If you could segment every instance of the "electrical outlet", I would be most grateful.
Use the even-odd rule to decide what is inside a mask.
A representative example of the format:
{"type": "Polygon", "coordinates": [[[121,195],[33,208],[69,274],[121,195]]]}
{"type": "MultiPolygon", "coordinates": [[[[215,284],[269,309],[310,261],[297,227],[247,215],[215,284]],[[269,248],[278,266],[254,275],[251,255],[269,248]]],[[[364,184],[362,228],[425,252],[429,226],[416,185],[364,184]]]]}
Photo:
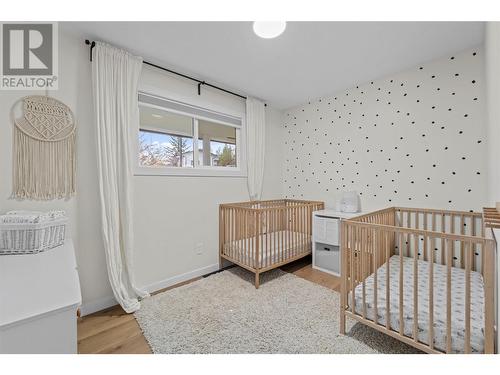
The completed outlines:
{"type": "Polygon", "coordinates": [[[203,253],[204,248],[203,243],[197,243],[195,246],[195,251],[197,255],[202,255],[203,253]]]}

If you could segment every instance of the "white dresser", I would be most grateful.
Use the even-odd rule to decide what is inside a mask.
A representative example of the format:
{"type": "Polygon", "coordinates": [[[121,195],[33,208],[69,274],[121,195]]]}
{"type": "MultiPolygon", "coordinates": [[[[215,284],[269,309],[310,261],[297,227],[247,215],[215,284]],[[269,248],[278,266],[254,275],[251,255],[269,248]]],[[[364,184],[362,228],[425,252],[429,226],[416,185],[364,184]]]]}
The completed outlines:
{"type": "Polygon", "coordinates": [[[0,256],[0,353],[77,353],[77,310],[81,303],[81,295],[74,250],[72,241],[68,239],[65,244],[42,253],[31,255],[16,255],[0,256]]]}
{"type": "Polygon", "coordinates": [[[312,268],[332,274],[336,276],[340,276],[341,255],[340,250],[340,224],[342,219],[348,219],[362,214],[360,213],[348,213],[325,209],[313,212],[313,223],[312,232],[313,236],[312,253],[312,268]]]}

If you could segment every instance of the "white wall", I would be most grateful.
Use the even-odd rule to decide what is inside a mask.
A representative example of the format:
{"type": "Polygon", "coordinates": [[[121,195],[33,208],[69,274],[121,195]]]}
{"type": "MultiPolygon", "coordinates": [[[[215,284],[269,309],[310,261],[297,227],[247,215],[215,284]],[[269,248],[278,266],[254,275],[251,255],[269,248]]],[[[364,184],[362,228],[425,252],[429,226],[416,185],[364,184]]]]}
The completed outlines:
{"type": "Polygon", "coordinates": [[[488,169],[489,173],[488,177],[488,192],[489,204],[492,205],[500,201],[500,137],[500,99],[500,22],[488,22],[486,26],[485,41],[485,62],[487,82],[488,112],[488,126],[487,130],[488,134],[488,169]]]}
{"type": "MultiPolygon", "coordinates": [[[[134,206],[136,279],[139,285],[154,289],[206,271],[212,270],[218,262],[218,203],[248,199],[246,179],[231,177],[192,177],[134,176],[135,189],[134,206]],[[202,254],[198,255],[194,248],[198,244],[203,244],[202,254]]],[[[12,209],[62,209],[67,211],[71,221],[71,232],[75,243],[85,313],[96,311],[114,303],[108,280],[101,233],[95,150],[96,141],[91,92],[91,70],[88,47],[83,44],[84,36],[73,34],[70,25],[60,29],[59,42],[59,90],[52,92],[52,96],[63,101],[74,111],[77,123],[77,197],[68,201],[35,202],[10,200],[12,167],[12,124],[9,118],[10,108],[20,97],[41,92],[0,91],[0,197],[0,213],[12,209]]],[[[244,114],[244,101],[205,88],[199,97],[193,84],[145,67],[140,84],[140,89],[231,114],[244,114]]],[[[277,197],[281,195],[280,147],[270,149],[266,171],[264,197],[277,197]]],[[[268,106],[266,113],[268,132],[268,143],[280,133],[281,114],[268,106]]]]}
{"type": "Polygon", "coordinates": [[[90,64],[88,58],[88,49],[84,47],[83,39],[74,37],[61,32],[59,36],[59,89],[49,94],[65,103],[74,111],[77,127],[77,197],[67,201],[59,200],[46,202],[20,201],[9,199],[12,185],[12,142],[13,126],[9,116],[12,105],[23,96],[44,94],[44,92],[14,91],[0,91],[0,213],[12,209],[35,209],[40,210],[61,209],[69,213],[71,232],[75,245],[84,302],[98,302],[102,299],[109,299],[111,292],[107,276],[99,223],[99,213],[95,150],[95,142],[90,91],[90,64]]]}
{"type": "Polygon", "coordinates": [[[359,85],[333,95],[315,100],[285,112],[284,127],[285,166],[284,177],[284,194],[289,197],[325,200],[328,206],[335,206],[342,191],[358,191],[361,196],[362,210],[370,210],[395,205],[467,210],[480,210],[487,201],[487,164],[484,61],[482,46],[417,66],[413,69],[359,85]]]}
{"type": "MultiPolygon", "coordinates": [[[[500,22],[488,22],[486,27],[485,40],[485,61],[487,85],[488,107],[488,126],[487,130],[488,138],[488,198],[490,206],[494,206],[496,202],[500,202],[500,97],[500,22]]],[[[497,251],[497,302],[500,297],[500,280],[498,276],[498,271],[500,268],[500,258],[497,251]]],[[[495,230],[495,239],[500,241],[500,230],[495,230]]],[[[500,330],[497,329],[497,348],[500,341],[500,330]]],[[[497,306],[497,315],[498,313],[498,304],[497,306]]]]}

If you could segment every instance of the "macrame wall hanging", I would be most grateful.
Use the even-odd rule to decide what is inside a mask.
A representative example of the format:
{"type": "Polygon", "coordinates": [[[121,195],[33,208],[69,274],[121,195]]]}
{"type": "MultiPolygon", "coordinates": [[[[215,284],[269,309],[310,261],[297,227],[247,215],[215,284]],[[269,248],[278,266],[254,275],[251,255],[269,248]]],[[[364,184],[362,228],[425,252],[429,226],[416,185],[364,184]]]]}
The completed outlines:
{"type": "Polygon", "coordinates": [[[76,169],[75,146],[76,133],[73,113],[67,105],[53,98],[46,96],[29,96],[22,99],[22,117],[15,119],[13,158],[13,198],[23,199],[48,200],[54,199],[69,198],[75,194],[75,175],[76,169]]]}

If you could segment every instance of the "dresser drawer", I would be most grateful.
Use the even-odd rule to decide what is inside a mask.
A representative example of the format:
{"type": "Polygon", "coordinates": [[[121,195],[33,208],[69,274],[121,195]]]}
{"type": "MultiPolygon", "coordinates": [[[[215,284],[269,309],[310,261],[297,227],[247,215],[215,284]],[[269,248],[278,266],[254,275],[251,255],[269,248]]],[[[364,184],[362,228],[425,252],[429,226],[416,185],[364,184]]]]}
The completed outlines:
{"type": "Polygon", "coordinates": [[[314,241],[337,246],[339,245],[339,231],[340,221],[339,219],[323,217],[319,216],[314,216],[313,229],[314,237],[314,241]]]}
{"type": "Polygon", "coordinates": [[[335,274],[340,274],[340,250],[338,246],[334,246],[326,244],[316,243],[316,247],[315,256],[314,266],[319,268],[323,270],[329,271],[335,274]]]}

